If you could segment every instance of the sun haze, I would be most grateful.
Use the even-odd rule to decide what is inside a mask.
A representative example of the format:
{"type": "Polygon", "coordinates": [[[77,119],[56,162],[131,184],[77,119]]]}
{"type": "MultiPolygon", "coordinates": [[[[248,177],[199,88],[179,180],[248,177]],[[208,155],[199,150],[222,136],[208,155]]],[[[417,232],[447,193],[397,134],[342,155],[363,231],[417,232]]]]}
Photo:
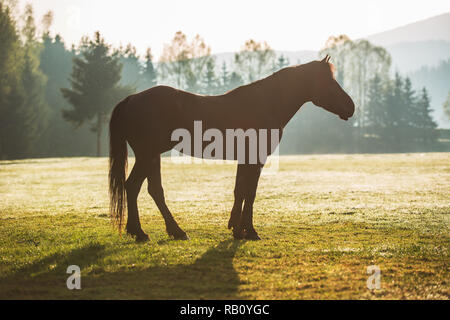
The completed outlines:
{"type": "Polygon", "coordinates": [[[157,58],[161,54],[164,44],[169,42],[177,30],[181,30],[191,38],[198,32],[211,47],[213,53],[237,51],[246,39],[266,40],[273,49],[280,50],[319,50],[330,35],[347,34],[354,39],[400,26],[446,12],[450,11],[450,2],[445,0],[415,1],[408,2],[383,0],[369,1],[348,0],[339,2],[326,0],[305,2],[282,0],[274,2],[264,0],[254,1],[246,1],[230,0],[225,2],[204,0],[190,1],[169,0],[165,1],[150,1],[130,0],[126,1],[88,0],[32,0],[38,20],[48,10],[54,11],[54,22],[52,30],[61,34],[67,44],[78,43],[83,35],[92,35],[94,31],[100,30],[107,40],[115,45],[131,43],[137,47],[139,53],[144,54],[147,47],[151,47],[157,58]],[[408,10],[403,9],[407,2],[408,10]]]}

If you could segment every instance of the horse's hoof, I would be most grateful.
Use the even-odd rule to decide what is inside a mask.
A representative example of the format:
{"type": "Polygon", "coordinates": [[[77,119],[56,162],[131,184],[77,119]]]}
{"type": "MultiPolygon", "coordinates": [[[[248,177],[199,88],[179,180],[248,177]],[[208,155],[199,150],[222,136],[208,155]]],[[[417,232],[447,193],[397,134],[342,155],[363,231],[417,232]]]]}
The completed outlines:
{"type": "Polygon", "coordinates": [[[247,240],[256,241],[261,240],[261,239],[257,233],[255,232],[251,232],[253,233],[246,233],[245,235],[245,239],[247,240]]]}
{"type": "Polygon", "coordinates": [[[176,240],[189,240],[189,238],[187,234],[185,233],[180,235],[174,236],[175,241],[176,240]]]}
{"type": "Polygon", "coordinates": [[[236,228],[238,224],[238,222],[233,220],[231,217],[228,223],[228,229],[236,228]]]}
{"type": "Polygon", "coordinates": [[[172,237],[176,240],[189,240],[189,238],[185,232],[181,230],[180,231],[174,232],[168,232],[169,236],[174,236],[172,237]]]}
{"type": "Polygon", "coordinates": [[[126,234],[133,237],[137,235],[137,231],[135,231],[131,228],[126,228],[125,231],[126,229],[126,234]]]}
{"type": "Polygon", "coordinates": [[[239,224],[240,216],[239,216],[236,214],[231,213],[231,215],[228,224],[228,229],[237,228],[239,224]]]}
{"type": "Polygon", "coordinates": [[[143,233],[142,234],[136,235],[136,242],[145,242],[149,241],[149,236],[147,234],[143,233]]]}
{"type": "Polygon", "coordinates": [[[240,240],[244,239],[245,235],[243,230],[236,230],[234,227],[233,230],[233,236],[235,240],[240,240]]]}

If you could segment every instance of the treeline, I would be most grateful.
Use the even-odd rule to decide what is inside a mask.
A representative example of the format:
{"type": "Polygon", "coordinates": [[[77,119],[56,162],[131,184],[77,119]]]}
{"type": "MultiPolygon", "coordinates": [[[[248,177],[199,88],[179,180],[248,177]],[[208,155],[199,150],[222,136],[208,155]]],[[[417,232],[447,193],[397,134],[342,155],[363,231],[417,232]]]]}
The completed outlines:
{"type": "Polygon", "coordinates": [[[448,146],[438,142],[438,132],[434,121],[431,116],[430,100],[426,89],[416,92],[412,89],[410,78],[402,78],[397,72],[393,79],[376,75],[368,83],[365,109],[348,122],[336,121],[335,116],[322,112],[310,104],[305,105],[304,109],[299,112],[287,128],[289,136],[298,136],[297,140],[292,139],[282,145],[281,153],[315,153],[338,152],[352,153],[361,152],[365,153],[374,152],[419,152],[448,150],[448,146]],[[360,123],[365,123],[362,127],[360,123]]]}
{"type": "MultiPolygon", "coordinates": [[[[218,64],[209,47],[198,34],[190,42],[182,32],[177,32],[171,42],[165,46],[160,59],[155,63],[150,48],[142,58],[132,45],[116,48],[106,43],[98,31],[92,38],[84,37],[78,45],[68,49],[60,35],[52,36],[49,31],[52,21],[52,12],[47,13],[40,24],[35,22],[31,5],[27,5],[23,14],[13,14],[13,8],[0,0],[0,112],[0,159],[34,157],[88,156],[107,154],[105,129],[111,110],[119,100],[128,95],[163,83],[193,92],[205,94],[220,94],[239,86],[264,77],[291,64],[284,56],[280,56],[265,42],[247,41],[231,62],[218,64]]],[[[444,147],[438,142],[434,123],[430,115],[429,99],[426,89],[415,92],[409,79],[396,74],[394,78],[390,77],[390,55],[382,48],[373,46],[368,41],[352,41],[344,36],[330,38],[321,54],[331,54],[338,71],[336,77],[355,100],[358,112],[351,121],[345,122],[320,109],[308,104],[296,115],[286,129],[281,148],[281,153],[356,152],[386,152],[439,150],[444,147]]]]}

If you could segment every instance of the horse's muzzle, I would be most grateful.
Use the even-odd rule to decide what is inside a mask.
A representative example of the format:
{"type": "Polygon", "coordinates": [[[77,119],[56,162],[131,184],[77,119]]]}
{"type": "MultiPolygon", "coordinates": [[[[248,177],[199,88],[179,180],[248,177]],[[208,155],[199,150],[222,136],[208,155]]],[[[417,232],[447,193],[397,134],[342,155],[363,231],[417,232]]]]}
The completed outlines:
{"type": "Polygon", "coordinates": [[[346,110],[341,114],[339,116],[340,118],[346,121],[354,115],[355,110],[355,106],[353,101],[348,95],[347,98],[343,108],[341,109],[346,110]]]}

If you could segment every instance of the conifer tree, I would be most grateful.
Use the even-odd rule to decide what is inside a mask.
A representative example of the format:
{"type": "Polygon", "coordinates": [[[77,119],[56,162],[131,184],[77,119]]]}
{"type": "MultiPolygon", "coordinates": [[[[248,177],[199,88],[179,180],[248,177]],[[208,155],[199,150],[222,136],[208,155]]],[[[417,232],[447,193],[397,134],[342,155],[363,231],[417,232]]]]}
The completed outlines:
{"type": "Polygon", "coordinates": [[[221,83],[220,82],[222,94],[230,90],[230,77],[226,62],[224,61],[222,65],[220,77],[221,83]]]}
{"type": "Polygon", "coordinates": [[[437,128],[437,124],[433,119],[431,114],[433,110],[431,109],[430,105],[430,101],[428,93],[424,86],[421,91],[421,94],[417,102],[417,109],[420,121],[418,124],[418,128],[420,131],[420,139],[424,142],[429,146],[435,141],[437,136],[435,129],[437,128]]]}
{"type": "Polygon", "coordinates": [[[150,48],[148,48],[146,52],[145,59],[145,63],[144,68],[142,73],[144,85],[144,89],[147,89],[153,87],[157,85],[157,71],[153,63],[153,56],[150,48]]]}
{"type": "Polygon", "coordinates": [[[12,16],[9,8],[0,2],[0,92],[0,159],[14,158],[17,153],[17,144],[23,142],[23,137],[21,134],[19,109],[23,101],[23,93],[20,89],[20,77],[22,60],[21,51],[21,47],[15,21],[12,16]]]}
{"type": "Polygon", "coordinates": [[[116,53],[119,58],[119,62],[122,66],[120,84],[134,89],[135,92],[142,81],[142,72],[141,74],[142,67],[139,56],[135,47],[129,44],[124,48],[120,47],[116,53]]]}
{"type": "Polygon", "coordinates": [[[217,94],[219,89],[218,80],[215,71],[215,59],[213,58],[207,61],[206,65],[206,69],[204,83],[204,93],[209,94],[217,94]]]}
{"type": "Polygon", "coordinates": [[[368,91],[368,99],[367,106],[366,110],[367,124],[372,130],[372,132],[383,136],[383,128],[387,126],[386,119],[386,108],[385,93],[382,80],[380,76],[377,73],[374,78],[370,81],[368,91]]]}
{"type": "Polygon", "coordinates": [[[48,124],[49,109],[46,98],[45,93],[47,78],[40,68],[40,55],[42,51],[42,44],[37,41],[36,30],[36,25],[34,19],[34,13],[31,4],[25,5],[24,22],[24,26],[22,32],[24,39],[24,52],[21,81],[24,94],[23,108],[21,111],[24,121],[23,125],[26,131],[26,139],[27,143],[23,151],[26,156],[35,155],[37,151],[36,144],[39,138],[46,129],[48,124]]]}
{"type": "Polygon", "coordinates": [[[108,119],[108,116],[113,107],[123,98],[133,92],[132,88],[120,85],[122,66],[119,61],[118,52],[112,52],[111,48],[101,36],[99,32],[96,32],[93,39],[84,37],[79,48],[80,56],[75,58],[72,73],[70,77],[71,89],[65,88],[61,89],[63,95],[68,102],[72,105],[72,109],[64,110],[63,115],[65,119],[79,126],[86,121],[91,121],[92,129],[97,135],[97,156],[101,156],[101,141],[103,125],[108,119]]]}

